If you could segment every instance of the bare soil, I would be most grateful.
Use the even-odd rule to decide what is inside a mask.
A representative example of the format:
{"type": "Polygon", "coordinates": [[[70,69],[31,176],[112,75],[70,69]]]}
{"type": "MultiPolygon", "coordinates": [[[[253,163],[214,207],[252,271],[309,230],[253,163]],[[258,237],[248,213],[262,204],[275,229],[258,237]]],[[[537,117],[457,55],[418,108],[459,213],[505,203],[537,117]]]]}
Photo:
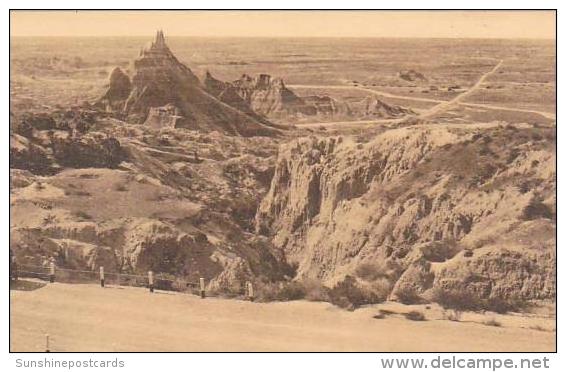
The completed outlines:
{"type": "Polygon", "coordinates": [[[379,351],[387,352],[416,351],[502,351],[555,351],[555,333],[552,327],[554,321],[545,317],[483,314],[464,314],[459,322],[442,320],[439,307],[420,305],[408,306],[389,303],[348,312],[328,304],[302,301],[271,303],[256,303],[215,298],[200,299],[196,296],[166,292],[149,293],[147,289],[108,287],[103,289],[95,285],[75,285],[55,283],[33,291],[11,291],[10,348],[12,352],[30,351],[40,352],[45,350],[45,333],[50,335],[51,352],[81,351],[100,352],[144,351],[379,351]],[[415,309],[425,314],[426,321],[408,321],[402,314],[415,309]],[[380,309],[390,310],[383,319],[373,319],[380,309]],[[502,324],[498,327],[486,325],[491,318],[502,324]]]}

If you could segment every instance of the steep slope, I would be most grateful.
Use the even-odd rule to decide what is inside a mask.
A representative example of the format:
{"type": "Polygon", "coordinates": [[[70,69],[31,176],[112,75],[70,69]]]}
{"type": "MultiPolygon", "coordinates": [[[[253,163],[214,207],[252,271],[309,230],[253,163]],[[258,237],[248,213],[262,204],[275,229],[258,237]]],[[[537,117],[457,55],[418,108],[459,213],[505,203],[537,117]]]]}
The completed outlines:
{"type": "Polygon", "coordinates": [[[328,96],[313,96],[301,97],[285,86],[283,80],[279,78],[273,78],[269,75],[263,74],[253,77],[245,74],[239,79],[232,82],[223,82],[215,78],[207,71],[204,83],[207,91],[224,102],[242,111],[255,114],[261,117],[293,119],[312,116],[324,116],[349,115],[350,111],[347,105],[328,96]]]}
{"type": "Polygon", "coordinates": [[[257,118],[260,120],[265,120],[261,114],[254,111],[251,106],[251,102],[231,83],[223,82],[215,78],[207,70],[203,83],[206,90],[212,95],[216,97],[223,102],[239,110],[257,118]]]}
{"type": "Polygon", "coordinates": [[[368,143],[359,143],[351,138],[304,138],[281,147],[271,189],[260,206],[256,218],[256,230],[271,237],[274,244],[284,250],[288,259],[298,264],[298,278],[315,277],[332,284],[368,263],[383,267],[383,273],[394,286],[392,295],[405,287],[425,295],[435,288],[454,288],[472,290],[482,298],[518,296],[526,298],[553,298],[555,294],[555,170],[554,133],[552,129],[517,128],[503,125],[489,124],[463,128],[438,125],[428,127],[419,126],[386,131],[368,143]]]}
{"type": "Polygon", "coordinates": [[[254,78],[245,75],[232,83],[241,97],[248,102],[253,111],[265,116],[284,116],[301,114],[306,115],[315,115],[316,113],[313,107],[306,105],[303,99],[286,87],[282,79],[274,78],[266,74],[261,74],[254,78]]]}
{"type": "Polygon", "coordinates": [[[282,280],[288,269],[278,251],[266,239],[252,235],[254,215],[262,195],[266,193],[272,173],[277,139],[259,136],[247,138],[217,133],[206,133],[133,124],[102,116],[95,116],[92,122],[69,120],[80,113],[66,112],[24,117],[10,136],[10,218],[10,247],[21,264],[41,265],[46,257],[54,257],[59,268],[93,270],[103,264],[109,273],[117,271],[142,274],[152,270],[170,278],[193,281],[204,276],[211,287],[238,291],[247,279],[282,280]]]}
{"type": "Polygon", "coordinates": [[[142,49],[138,58],[133,61],[132,68],[131,87],[125,100],[124,97],[127,85],[119,72],[113,73],[110,87],[100,101],[101,105],[107,107],[110,101],[110,107],[127,115],[128,120],[141,123],[145,121],[151,109],[168,105],[174,105],[178,110],[179,117],[176,121],[176,127],[208,131],[216,130],[231,135],[241,135],[245,136],[262,135],[277,135],[277,130],[268,126],[266,121],[260,121],[256,118],[229,105],[225,104],[207,92],[198,79],[188,67],[179,62],[167,46],[162,32],[158,32],[155,41],[151,43],[142,49]]]}

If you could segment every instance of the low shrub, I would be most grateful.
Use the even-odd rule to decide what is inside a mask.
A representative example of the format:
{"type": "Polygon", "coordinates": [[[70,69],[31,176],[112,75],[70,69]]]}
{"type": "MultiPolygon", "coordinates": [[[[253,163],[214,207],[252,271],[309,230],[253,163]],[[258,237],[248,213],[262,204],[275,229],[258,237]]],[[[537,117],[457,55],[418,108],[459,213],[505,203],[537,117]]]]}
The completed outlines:
{"type": "Polygon", "coordinates": [[[384,291],[383,282],[377,282],[365,285],[361,284],[352,276],[346,276],[345,278],[329,291],[330,302],[338,306],[349,310],[353,310],[363,305],[379,303],[384,301],[387,297],[388,289],[384,291]]]}
{"type": "Polygon", "coordinates": [[[306,295],[306,291],[302,283],[293,281],[293,282],[262,283],[257,285],[256,294],[258,301],[262,301],[266,302],[273,301],[288,301],[304,299],[306,295]]]}
{"type": "Polygon", "coordinates": [[[552,219],[553,215],[552,209],[541,201],[536,199],[532,199],[527,206],[524,207],[520,218],[527,221],[541,218],[545,218],[552,219]]]}
{"type": "Polygon", "coordinates": [[[477,295],[469,291],[460,291],[452,290],[438,289],[433,292],[431,300],[437,303],[445,309],[453,310],[458,312],[465,311],[490,311],[502,314],[512,311],[517,312],[523,311],[528,307],[528,303],[524,300],[518,297],[500,298],[502,297],[493,297],[486,299],[482,299],[477,295]]]}
{"type": "Polygon", "coordinates": [[[497,327],[501,327],[502,324],[494,319],[493,318],[484,322],[483,324],[490,326],[497,327]]]}
{"type": "Polygon", "coordinates": [[[301,282],[305,290],[305,299],[311,301],[330,302],[329,289],[325,286],[323,286],[321,282],[317,280],[313,279],[306,279],[301,282]]]}
{"type": "Polygon", "coordinates": [[[511,297],[506,299],[498,297],[494,297],[483,301],[483,305],[482,307],[486,310],[495,312],[500,314],[504,314],[508,312],[519,312],[523,311],[527,309],[529,305],[526,301],[518,297],[511,297]]]}
{"type": "MultiPolygon", "coordinates": [[[[242,299],[246,297],[246,291],[243,287],[239,286],[232,286],[230,287],[225,287],[216,289],[212,289],[208,291],[209,295],[214,296],[231,299],[236,298],[240,298],[242,299]]],[[[200,293],[199,289],[195,287],[191,287],[182,291],[188,290],[193,292],[193,294],[197,295],[201,294],[200,293]]]]}
{"type": "Polygon", "coordinates": [[[415,289],[407,287],[405,287],[396,291],[395,294],[399,302],[403,304],[409,305],[414,304],[419,304],[423,302],[423,298],[419,295],[415,289]]]}
{"type": "Polygon", "coordinates": [[[380,308],[379,313],[385,316],[390,315],[396,314],[396,312],[394,311],[389,310],[385,309],[381,309],[380,308]]]}
{"type": "Polygon", "coordinates": [[[461,313],[460,311],[450,310],[446,310],[446,308],[443,312],[443,318],[452,321],[459,322],[461,318],[461,313]]]}
{"type": "Polygon", "coordinates": [[[551,329],[547,329],[539,325],[533,325],[535,326],[530,326],[529,329],[530,329],[543,332],[552,332],[555,330],[551,329]]]}
{"type": "Polygon", "coordinates": [[[445,309],[460,311],[476,311],[481,310],[481,299],[476,295],[467,291],[446,290],[442,289],[438,289],[432,292],[431,300],[437,303],[445,309]]]}
{"type": "Polygon", "coordinates": [[[302,283],[296,282],[291,282],[283,285],[278,292],[278,296],[281,301],[290,301],[295,300],[304,299],[306,295],[306,290],[302,283]]]}
{"type": "Polygon", "coordinates": [[[426,319],[425,315],[421,312],[417,311],[411,311],[407,313],[406,312],[405,317],[406,319],[414,321],[422,321],[426,320],[426,319]]]}

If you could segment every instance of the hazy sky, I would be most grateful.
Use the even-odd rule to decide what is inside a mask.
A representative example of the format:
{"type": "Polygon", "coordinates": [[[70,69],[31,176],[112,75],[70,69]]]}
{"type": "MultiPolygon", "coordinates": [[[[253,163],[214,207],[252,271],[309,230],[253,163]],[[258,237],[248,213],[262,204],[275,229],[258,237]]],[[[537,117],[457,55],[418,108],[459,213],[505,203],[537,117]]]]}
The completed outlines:
{"type": "Polygon", "coordinates": [[[167,36],[174,36],[297,37],[439,37],[510,38],[542,38],[553,39],[555,35],[555,16],[553,11],[345,11],[207,11],[51,11],[12,11],[10,15],[11,23],[10,27],[12,36],[130,36],[153,35],[156,29],[162,28],[167,36]]]}

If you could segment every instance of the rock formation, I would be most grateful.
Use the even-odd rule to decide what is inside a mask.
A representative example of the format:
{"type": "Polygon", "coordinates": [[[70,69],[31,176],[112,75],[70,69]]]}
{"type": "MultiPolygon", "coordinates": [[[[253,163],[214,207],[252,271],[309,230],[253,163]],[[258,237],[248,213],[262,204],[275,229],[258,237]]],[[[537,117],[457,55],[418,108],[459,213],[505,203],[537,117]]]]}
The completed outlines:
{"type": "Polygon", "coordinates": [[[351,105],[325,95],[299,96],[286,87],[282,79],[274,78],[264,73],[254,77],[244,74],[241,78],[232,82],[223,82],[215,78],[207,71],[204,81],[204,85],[207,91],[227,104],[251,115],[256,114],[262,117],[293,119],[308,117],[351,118],[377,118],[381,119],[402,117],[415,114],[412,110],[400,106],[387,104],[373,96],[369,96],[362,100],[351,105]]]}
{"type": "Polygon", "coordinates": [[[148,115],[144,123],[147,126],[154,129],[174,128],[178,127],[180,122],[182,122],[184,118],[181,116],[178,108],[171,104],[169,104],[163,107],[154,107],[150,108],[148,115]]]}
{"type": "Polygon", "coordinates": [[[374,96],[368,96],[361,102],[360,113],[363,117],[384,118],[397,118],[415,114],[415,112],[410,109],[405,108],[397,105],[390,105],[380,100],[374,96]]]}
{"type": "Polygon", "coordinates": [[[273,78],[267,74],[261,74],[255,77],[244,74],[241,78],[231,82],[223,82],[215,78],[207,71],[204,83],[207,91],[228,104],[245,112],[253,113],[262,117],[293,119],[312,116],[327,116],[348,115],[352,112],[347,105],[328,96],[311,96],[301,97],[285,86],[283,80],[279,78],[273,78]]]}
{"type": "MultiPolygon", "coordinates": [[[[130,124],[98,111],[92,119],[89,112],[63,111],[21,116],[11,124],[10,142],[11,230],[11,248],[20,262],[31,260],[31,265],[40,265],[44,257],[54,256],[59,267],[67,269],[96,270],[102,264],[109,272],[144,273],[151,269],[177,279],[194,281],[203,276],[210,288],[239,291],[241,283],[256,278],[269,281],[283,280],[288,271],[284,260],[265,238],[258,238],[251,234],[255,212],[261,197],[268,190],[278,138],[259,136],[247,137],[231,136],[218,132],[190,131],[173,129],[180,114],[174,105],[152,108],[144,125],[130,124]]],[[[187,290],[186,286],[173,289],[187,290]]]]}
{"type": "Polygon", "coordinates": [[[76,168],[91,167],[114,168],[124,159],[120,143],[113,136],[100,132],[94,132],[90,130],[95,121],[94,114],[89,111],[71,109],[69,110],[59,110],[49,113],[28,113],[23,116],[18,123],[13,125],[14,133],[10,133],[10,168],[26,169],[36,174],[51,174],[57,172],[61,166],[76,168]]]}
{"type": "Polygon", "coordinates": [[[108,111],[112,111],[123,107],[130,93],[132,88],[129,76],[120,68],[114,68],[109,77],[109,86],[106,92],[100,100],[100,104],[108,111]]]}
{"type": "Polygon", "coordinates": [[[306,105],[314,107],[316,111],[316,115],[320,116],[331,117],[346,117],[351,116],[355,114],[352,110],[349,105],[344,102],[335,99],[329,96],[325,95],[314,95],[310,96],[303,96],[302,98],[306,105]]]}
{"type": "Polygon", "coordinates": [[[17,134],[10,134],[10,168],[25,169],[37,174],[49,174],[52,170],[52,163],[47,152],[44,148],[33,143],[27,138],[17,134]]]}
{"type": "Polygon", "coordinates": [[[304,115],[315,115],[316,111],[313,107],[308,105],[297,95],[286,87],[282,79],[274,78],[266,74],[261,74],[253,78],[247,75],[243,75],[240,79],[232,83],[241,97],[248,102],[253,111],[264,116],[288,116],[301,114],[304,115]]]}
{"type": "Polygon", "coordinates": [[[536,132],[525,128],[520,136],[513,128],[482,128],[480,133],[458,132],[442,127],[432,129],[416,127],[386,131],[368,143],[359,143],[339,137],[299,139],[281,148],[270,190],[259,208],[256,219],[257,231],[271,237],[274,244],[284,250],[287,258],[298,265],[298,278],[319,278],[331,285],[365,263],[386,264],[400,268],[400,277],[393,278],[395,284],[392,295],[406,286],[424,296],[435,288],[460,289],[466,287],[483,298],[497,297],[552,298],[555,294],[555,222],[552,210],[555,200],[554,148],[536,132]]]}
{"type": "MultiPolygon", "coordinates": [[[[199,80],[188,67],[178,61],[166,44],[162,31],[158,31],[155,40],[142,48],[138,57],[132,63],[131,87],[125,100],[123,98],[127,90],[126,80],[120,72],[113,73],[114,81],[99,103],[106,106],[110,105],[113,109],[126,115],[129,121],[142,123],[146,121],[151,109],[171,105],[178,109],[178,117],[174,126],[185,128],[206,131],[216,130],[226,134],[247,136],[260,135],[276,135],[277,131],[269,126],[267,121],[261,121],[250,115],[224,103],[207,92],[199,80]]],[[[155,115],[150,121],[154,123],[155,115]]]]}
{"type": "Polygon", "coordinates": [[[223,102],[247,114],[257,118],[259,120],[265,120],[261,113],[258,113],[253,110],[250,103],[233,84],[229,83],[223,82],[215,78],[207,71],[203,84],[208,92],[219,99],[223,102]]]}

